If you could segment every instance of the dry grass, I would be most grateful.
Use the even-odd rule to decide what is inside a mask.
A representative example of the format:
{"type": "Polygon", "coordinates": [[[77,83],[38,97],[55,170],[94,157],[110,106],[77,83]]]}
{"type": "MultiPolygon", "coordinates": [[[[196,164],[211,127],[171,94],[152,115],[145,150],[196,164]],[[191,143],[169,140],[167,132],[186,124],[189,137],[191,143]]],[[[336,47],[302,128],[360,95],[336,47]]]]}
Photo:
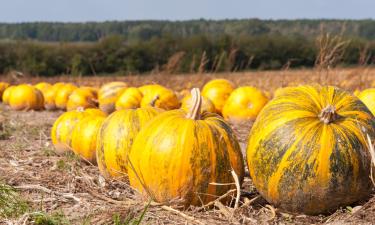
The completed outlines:
{"type": "MultiPolygon", "coordinates": [[[[5,121],[0,133],[0,176],[4,183],[13,187],[28,204],[28,209],[21,215],[0,219],[0,223],[31,224],[78,224],[136,224],[143,215],[142,222],[148,224],[302,224],[318,224],[322,223],[337,224],[375,224],[375,197],[366,202],[360,203],[340,209],[329,215],[313,216],[293,215],[274,208],[258,195],[247,174],[241,190],[238,207],[231,207],[225,206],[219,202],[213,202],[205,207],[193,207],[184,211],[177,208],[142,201],[129,186],[128,181],[105,180],[101,177],[96,167],[82,161],[72,154],[60,155],[55,154],[49,138],[50,129],[54,121],[62,112],[11,112],[4,106],[0,106],[0,111],[5,121]]],[[[123,80],[137,86],[154,81],[173,88],[177,91],[195,86],[202,87],[205,82],[215,77],[226,77],[238,85],[253,85],[268,91],[291,84],[316,82],[320,79],[316,71],[308,70],[297,71],[277,71],[224,74],[210,74],[167,76],[160,75],[119,77],[92,77],[83,79],[63,77],[47,78],[49,82],[64,81],[69,81],[92,85],[99,85],[105,82],[115,80],[123,80]]],[[[350,90],[366,88],[370,86],[375,77],[375,69],[354,69],[340,70],[328,70],[330,76],[335,76],[328,83],[344,87],[350,90]]],[[[251,127],[251,122],[241,124],[232,124],[243,151],[246,146],[248,133],[251,127]]],[[[43,79],[37,78],[20,78],[19,82],[30,81],[34,83],[43,79]]],[[[236,189],[231,192],[236,193],[236,189]]]]}

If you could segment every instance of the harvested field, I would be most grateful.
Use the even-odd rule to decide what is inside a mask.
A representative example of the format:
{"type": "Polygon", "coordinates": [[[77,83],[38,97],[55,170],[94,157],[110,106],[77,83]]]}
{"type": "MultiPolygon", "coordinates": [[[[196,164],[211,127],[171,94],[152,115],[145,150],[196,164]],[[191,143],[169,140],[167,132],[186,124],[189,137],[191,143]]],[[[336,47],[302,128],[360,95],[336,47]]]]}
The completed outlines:
{"type": "MultiPolygon", "coordinates": [[[[225,206],[218,202],[213,202],[210,206],[198,208],[194,207],[184,210],[171,206],[162,206],[155,203],[148,203],[139,198],[136,192],[130,188],[129,183],[113,180],[105,180],[100,175],[97,167],[81,160],[73,154],[59,155],[55,153],[50,140],[50,132],[53,122],[63,111],[17,112],[9,110],[6,106],[0,105],[0,120],[3,120],[3,125],[0,129],[0,181],[13,187],[20,195],[27,205],[26,209],[21,209],[19,214],[11,218],[0,218],[0,223],[9,224],[131,224],[142,218],[142,224],[323,224],[375,224],[375,197],[363,202],[337,210],[328,215],[312,216],[290,214],[274,208],[261,198],[252,185],[248,172],[241,190],[240,206],[235,209],[231,206],[225,206]],[[46,223],[52,221],[56,223],[46,223]]],[[[6,80],[19,83],[28,82],[34,83],[41,80],[49,82],[69,81],[84,85],[99,85],[107,81],[122,80],[136,86],[153,82],[162,84],[177,91],[197,86],[202,87],[204,83],[215,77],[224,77],[239,85],[254,85],[264,90],[272,92],[279,87],[303,83],[310,83],[333,84],[351,90],[369,88],[375,80],[375,69],[361,68],[352,69],[325,71],[321,72],[309,70],[269,72],[257,72],[225,74],[179,75],[174,76],[158,75],[119,77],[92,77],[72,78],[64,76],[50,78],[6,77],[6,80]]],[[[246,147],[248,133],[251,127],[251,122],[242,124],[232,124],[244,151],[246,147]]]]}

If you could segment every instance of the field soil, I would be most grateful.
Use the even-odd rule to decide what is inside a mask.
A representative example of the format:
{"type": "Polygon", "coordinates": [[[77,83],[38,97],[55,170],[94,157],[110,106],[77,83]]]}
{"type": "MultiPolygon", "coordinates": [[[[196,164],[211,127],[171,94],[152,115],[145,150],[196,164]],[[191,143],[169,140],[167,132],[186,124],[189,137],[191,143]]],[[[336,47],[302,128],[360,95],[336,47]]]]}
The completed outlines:
{"type": "MultiPolygon", "coordinates": [[[[345,207],[326,215],[312,216],[291,214],[273,207],[262,198],[253,187],[248,173],[242,186],[240,204],[235,210],[232,205],[227,207],[217,202],[208,208],[194,207],[185,210],[172,206],[164,206],[143,201],[129,185],[128,181],[106,180],[100,175],[97,167],[82,160],[78,157],[70,153],[59,155],[55,153],[50,138],[50,131],[53,123],[63,111],[40,111],[20,112],[12,111],[6,106],[0,104],[0,119],[3,124],[0,128],[0,181],[12,186],[28,204],[28,211],[16,218],[0,218],[0,224],[36,224],[34,213],[43,213],[52,217],[59,217],[59,224],[126,224],[126,221],[135,221],[140,218],[145,210],[142,224],[375,224],[375,196],[365,202],[361,202],[345,207]]],[[[8,76],[3,79],[19,83],[28,82],[35,83],[42,80],[47,82],[70,81],[82,85],[88,85],[99,86],[106,81],[123,80],[134,86],[152,83],[159,83],[179,91],[196,87],[202,87],[204,83],[213,78],[225,77],[239,86],[246,85],[254,85],[271,93],[279,87],[304,83],[316,83],[337,85],[351,91],[370,87],[375,79],[375,70],[367,68],[324,71],[312,71],[308,70],[259,72],[224,74],[170,75],[156,75],[120,77],[109,76],[103,77],[84,77],[72,78],[65,76],[49,78],[24,78],[8,76]]],[[[231,124],[241,144],[241,149],[245,152],[248,135],[251,128],[252,121],[239,124],[231,124]]]]}

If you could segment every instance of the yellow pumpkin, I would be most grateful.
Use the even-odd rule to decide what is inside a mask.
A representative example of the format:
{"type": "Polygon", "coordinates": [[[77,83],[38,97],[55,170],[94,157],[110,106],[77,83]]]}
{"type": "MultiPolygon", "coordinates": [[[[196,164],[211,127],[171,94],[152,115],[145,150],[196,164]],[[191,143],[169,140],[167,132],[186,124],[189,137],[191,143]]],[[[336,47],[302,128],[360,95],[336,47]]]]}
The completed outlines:
{"type": "Polygon", "coordinates": [[[59,82],[59,83],[54,84],[51,88],[47,89],[43,92],[45,103],[45,108],[48,110],[52,110],[56,109],[55,99],[57,94],[58,90],[59,89],[65,85],[65,83],[63,83],[59,82]]]}
{"type": "Polygon", "coordinates": [[[140,92],[138,88],[130,87],[125,90],[117,100],[116,103],[116,110],[127,109],[135,109],[140,107],[143,96],[141,92],[140,92]]]}
{"type": "Polygon", "coordinates": [[[162,89],[166,88],[162,86],[157,84],[150,84],[148,85],[144,85],[138,88],[142,94],[143,95],[147,95],[152,94],[158,90],[158,89],[162,89]]]}
{"type": "Polygon", "coordinates": [[[99,89],[95,87],[87,86],[81,86],[80,89],[88,90],[94,95],[97,100],[98,96],[99,89]]]}
{"type": "Polygon", "coordinates": [[[83,109],[90,108],[96,108],[97,106],[97,101],[95,95],[90,89],[86,88],[77,88],[79,89],[75,89],[71,94],[68,99],[67,106],[67,111],[75,110],[76,109],[80,107],[85,108],[83,109]]]}
{"type": "Polygon", "coordinates": [[[202,91],[202,96],[206,97],[211,100],[215,107],[217,113],[221,113],[225,103],[227,99],[230,95],[233,90],[234,90],[234,86],[230,81],[223,79],[214,79],[205,84],[202,91]]]}
{"type": "Polygon", "coordinates": [[[98,134],[97,152],[96,150],[98,167],[102,175],[106,177],[114,177],[121,178],[126,174],[127,158],[134,139],[141,128],[145,126],[153,117],[160,113],[160,110],[152,107],[143,108],[120,110],[113,113],[105,120],[98,134]]]}
{"type": "Polygon", "coordinates": [[[226,120],[237,121],[237,122],[249,120],[255,120],[258,114],[268,101],[268,99],[263,92],[254,87],[247,86],[241,87],[234,90],[229,97],[224,105],[222,114],[226,120]]]}
{"type": "Polygon", "coordinates": [[[46,82],[39,82],[41,83],[37,83],[37,84],[33,86],[42,92],[43,93],[48,89],[52,88],[52,85],[46,82]]]}
{"type": "Polygon", "coordinates": [[[69,97],[73,92],[73,91],[77,89],[77,88],[75,85],[71,84],[66,84],[64,85],[58,89],[55,98],[55,104],[57,108],[65,110],[67,107],[67,103],[69,99],[69,97]]]}
{"type": "Polygon", "coordinates": [[[375,88],[372,88],[364,90],[358,94],[357,95],[357,96],[369,109],[374,116],[375,114],[375,88]]]}
{"type": "Polygon", "coordinates": [[[151,196],[154,201],[165,203],[178,199],[184,206],[205,204],[221,196],[234,187],[234,185],[216,185],[212,183],[235,183],[231,172],[233,168],[241,183],[244,175],[243,159],[238,142],[231,128],[219,115],[212,113],[200,113],[201,99],[198,89],[193,89],[194,104],[189,113],[179,109],[165,112],[156,117],[141,130],[135,139],[129,156],[128,175],[131,186],[147,197],[151,196]]]}
{"type": "MultiPolygon", "coordinates": [[[[202,96],[202,101],[201,110],[202,114],[204,112],[209,112],[214,113],[216,112],[214,104],[207,98],[202,96]]],[[[181,109],[186,110],[184,111],[189,112],[194,103],[192,98],[191,94],[187,94],[182,100],[181,109]]]]}
{"type": "Polygon", "coordinates": [[[101,126],[105,119],[105,116],[87,116],[87,117],[78,122],[73,130],[72,135],[72,148],[74,153],[75,153],[84,159],[96,165],[96,154],[97,134],[100,130],[101,126]]]}
{"type": "Polygon", "coordinates": [[[11,90],[9,100],[9,104],[12,109],[17,110],[39,110],[43,108],[44,102],[43,96],[41,92],[39,90],[32,86],[27,84],[23,84],[17,86],[11,90]]]}
{"type": "Polygon", "coordinates": [[[2,100],[4,104],[9,104],[9,99],[11,95],[11,91],[17,86],[9,86],[9,87],[5,89],[2,95],[2,100]]]}
{"type": "Polygon", "coordinates": [[[375,133],[375,119],[366,106],[356,97],[340,89],[330,86],[300,86],[298,87],[285,89],[266,105],[258,116],[250,132],[247,150],[247,162],[252,181],[259,192],[265,199],[277,207],[293,212],[308,214],[318,214],[336,210],[339,206],[346,206],[366,198],[371,192],[370,169],[371,165],[369,151],[367,145],[366,134],[374,141],[375,133]]]}
{"type": "Polygon", "coordinates": [[[72,133],[77,123],[81,120],[86,117],[91,117],[97,115],[98,117],[102,117],[103,113],[99,110],[91,110],[87,109],[87,111],[81,108],[76,110],[63,113],[54,123],[51,132],[51,139],[57,153],[63,153],[72,149],[71,143],[72,139],[72,133]]]}
{"type": "Polygon", "coordinates": [[[358,97],[360,95],[361,91],[357,89],[353,92],[353,96],[354,95],[358,97]]]}
{"type": "Polygon", "coordinates": [[[160,108],[166,110],[176,109],[180,107],[180,103],[175,93],[171,90],[163,87],[159,87],[150,92],[146,92],[143,97],[141,103],[141,107],[147,107],[151,105],[155,107],[160,108]]]}
{"type": "Polygon", "coordinates": [[[0,82],[0,99],[1,101],[4,91],[11,85],[8,83],[4,82],[0,82]]]}
{"type": "Polygon", "coordinates": [[[95,108],[88,108],[83,111],[85,111],[85,115],[86,114],[89,116],[95,116],[106,117],[107,115],[106,113],[99,109],[95,108]]]}
{"type": "Polygon", "coordinates": [[[127,84],[123,82],[112,82],[106,84],[101,87],[98,93],[99,108],[108,114],[112,113],[115,109],[115,104],[119,96],[126,90],[127,86],[127,84]]]}

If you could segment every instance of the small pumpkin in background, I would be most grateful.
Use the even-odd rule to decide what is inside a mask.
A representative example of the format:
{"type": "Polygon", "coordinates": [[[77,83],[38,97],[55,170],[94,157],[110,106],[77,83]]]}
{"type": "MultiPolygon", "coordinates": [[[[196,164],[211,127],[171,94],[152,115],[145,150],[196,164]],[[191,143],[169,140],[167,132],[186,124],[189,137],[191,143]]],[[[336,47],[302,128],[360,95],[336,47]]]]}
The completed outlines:
{"type": "Polygon", "coordinates": [[[11,95],[11,91],[17,86],[9,86],[9,87],[5,89],[2,95],[2,100],[4,104],[9,104],[9,99],[11,95]]]}
{"type": "Polygon", "coordinates": [[[0,99],[1,101],[4,91],[11,85],[8,83],[4,82],[0,82],[0,99]]]}
{"type": "Polygon", "coordinates": [[[43,108],[44,104],[44,100],[43,95],[39,90],[32,86],[27,84],[22,84],[13,88],[10,93],[9,100],[9,105],[12,109],[17,110],[40,110],[43,108]]]}
{"type": "Polygon", "coordinates": [[[54,123],[51,132],[51,139],[57,153],[63,153],[72,150],[71,140],[72,142],[72,134],[75,127],[78,122],[84,118],[90,116],[97,116],[102,117],[104,113],[99,110],[95,110],[87,111],[90,109],[85,110],[81,108],[79,109],[63,113],[54,123]]]}
{"type": "Polygon", "coordinates": [[[357,93],[357,95],[356,95],[369,109],[374,116],[375,114],[375,88],[368,88],[370,89],[366,89],[361,92],[357,93]]]}
{"type": "Polygon", "coordinates": [[[98,96],[99,89],[95,87],[87,86],[80,86],[82,87],[78,87],[83,90],[87,90],[91,92],[94,96],[97,100],[98,96]]]}
{"type": "Polygon", "coordinates": [[[243,159],[238,142],[231,128],[219,115],[212,113],[201,113],[200,109],[202,101],[198,89],[193,89],[194,103],[188,114],[182,109],[168,111],[160,114],[148,123],[139,133],[135,139],[129,155],[128,174],[131,186],[136,189],[145,197],[150,196],[154,201],[165,203],[177,199],[181,200],[184,206],[205,204],[221,196],[234,187],[234,185],[216,185],[212,183],[234,183],[234,179],[231,173],[233,169],[242,183],[244,172],[243,159]]]}
{"type": "Polygon", "coordinates": [[[346,206],[366,198],[371,194],[370,168],[371,162],[366,138],[367,134],[373,141],[375,136],[375,119],[369,110],[358,98],[347,92],[331,86],[300,86],[292,88],[286,88],[265,106],[258,116],[250,132],[247,150],[247,159],[250,175],[255,186],[261,195],[270,203],[287,211],[314,215],[335,210],[341,206],[346,206]]]}
{"type": "Polygon", "coordinates": [[[59,82],[57,83],[55,83],[51,88],[47,89],[43,92],[44,100],[45,100],[44,105],[44,107],[48,110],[52,110],[56,109],[55,99],[57,94],[58,90],[65,85],[65,83],[59,82]]]}
{"type": "Polygon", "coordinates": [[[67,107],[67,103],[69,99],[69,97],[77,88],[78,87],[74,85],[69,83],[64,85],[58,89],[55,98],[55,104],[57,108],[65,110],[67,107]]]}
{"type": "Polygon", "coordinates": [[[249,120],[255,120],[260,111],[266,104],[269,100],[262,91],[254,87],[248,86],[244,86],[246,87],[241,87],[234,90],[229,97],[224,105],[222,113],[225,119],[228,120],[237,122],[249,120]]]}
{"type": "Polygon", "coordinates": [[[83,109],[90,108],[96,108],[97,106],[97,100],[95,94],[90,89],[86,88],[77,88],[79,89],[75,89],[70,95],[68,99],[67,106],[67,111],[75,110],[76,109],[80,107],[85,108],[83,109]]]}
{"type": "Polygon", "coordinates": [[[125,90],[117,100],[116,103],[115,108],[116,106],[116,110],[129,109],[135,109],[140,107],[143,96],[143,95],[139,89],[134,87],[130,87],[125,90]]]}
{"type": "Polygon", "coordinates": [[[73,152],[81,157],[87,161],[88,161],[95,165],[97,164],[96,159],[96,153],[97,135],[101,127],[101,126],[105,119],[105,116],[88,116],[78,122],[73,130],[72,135],[72,148],[73,152]]]}
{"type": "Polygon", "coordinates": [[[149,85],[144,85],[138,88],[141,93],[145,96],[146,95],[152,94],[156,92],[160,89],[164,89],[165,87],[161,85],[157,84],[147,84],[149,85]]]}
{"type": "Polygon", "coordinates": [[[149,105],[153,105],[158,108],[164,109],[165,110],[169,110],[176,109],[180,107],[180,103],[174,91],[161,86],[162,87],[158,87],[151,91],[145,93],[143,96],[141,103],[141,107],[148,107],[149,105]]]}
{"type": "MultiPolygon", "coordinates": [[[[206,112],[214,113],[216,112],[214,104],[207,98],[202,96],[202,102],[201,109],[201,113],[206,112]]],[[[181,109],[186,110],[184,111],[189,112],[191,108],[192,108],[194,103],[192,98],[191,94],[187,94],[182,100],[181,109]]]]}
{"type": "Polygon", "coordinates": [[[41,91],[43,93],[48,89],[52,88],[52,85],[46,82],[41,82],[36,84],[35,83],[34,87],[41,91]]]}
{"type": "Polygon", "coordinates": [[[216,112],[220,114],[221,114],[223,108],[228,97],[229,97],[235,86],[229,81],[225,79],[214,79],[205,84],[202,91],[202,96],[206,97],[211,100],[215,107],[216,112]]]}
{"type": "Polygon", "coordinates": [[[120,95],[126,90],[127,86],[127,84],[123,82],[109,82],[111,83],[104,84],[100,89],[98,93],[99,108],[103,111],[109,114],[115,111],[115,104],[120,95]]]}
{"type": "Polygon", "coordinates": [[[361,91],[357,89],[355,89],[354,93],[353,91],[353,95],[354,95],[358,97],[360,95],[361,91]]]}
{"type": "Polygon", "coordinates": [[[96,156],[99,169],[102,175],[106,177],[113,177],[120,178],[124,176],[127,172],[128,155],[134,140],[140,129],[144,127],[149,121],[161,112],[161,110],[150,106],[149,107],[134,109],[126,109],[117,111],[111,114],[104,122],[98,134],[96,156]]]}

